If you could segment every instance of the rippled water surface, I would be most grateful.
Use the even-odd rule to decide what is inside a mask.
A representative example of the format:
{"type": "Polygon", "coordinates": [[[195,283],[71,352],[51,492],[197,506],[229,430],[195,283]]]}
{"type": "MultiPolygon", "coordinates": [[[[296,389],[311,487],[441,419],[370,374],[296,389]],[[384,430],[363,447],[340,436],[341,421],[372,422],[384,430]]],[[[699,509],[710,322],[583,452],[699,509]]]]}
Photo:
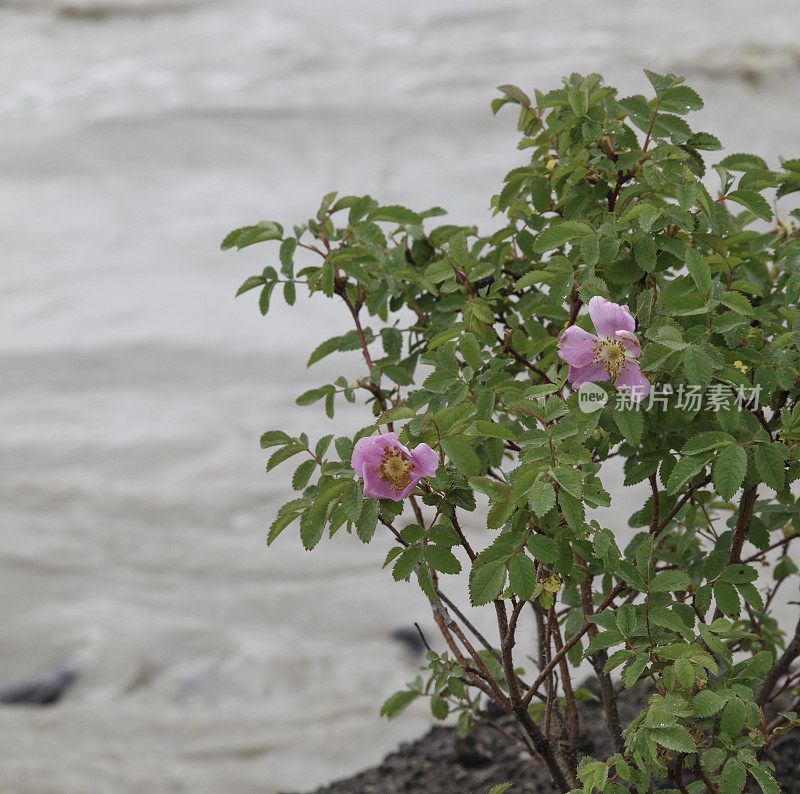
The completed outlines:
{"type": "MultiPolygon", "coordinates": [[[[325,361],[307,373],[303,362],[319,340],[347,328],[346,319],[323,302],[303,300],[291,315],[280,305],[267,323],[249,298],[231,299],[238,282],[272,260],[264,245],[235,255],[219,253],[218,241],[229,228],[265,217],[293,223],[312,213],[321,195],[334,187],[416,207],[444,204],[456,220],[492,224],[486,206],[506,170],[520,162],[511,113],[494,118],[487,107],[498,82],[548,88],[569,71],[600,71],[626,91],[645,91],[641,66],[681,71],[707,100],[699,121],[733,149],[798,155],[799,10],[794,0],[768,3],[708,2],[455,2],[188,0],[8,0],[0,3],[0,296],[0,615],[0,685],[61,661],[81,669],[80,682],[58,706],[41,710],[0,708],[0,790],[13,794],[178,792],[243,794],[307,788],[375,761],[400,739],[418,734],[429,721],[423,708],[392,724],[375,716],[381,699],[415,674],[418,659],[387,635],[415,620],[430,628],[424,604],[413,589],[377,572],[387,545],[360,546],[343,536],[308,556],[290,532],[266,552],[263,533],[288,486],[284,475],[265,479],[257,435],[268,426],[332,433],[316,408],[296,409],[292,396],[335,375],[359,372],[357,357],[325,361]]],[[[364,424],[353,409],[336,421],[349,428],[364,424]]],[[[632,505],[640,496],[632,490],[619,496],[632,505]]]]}

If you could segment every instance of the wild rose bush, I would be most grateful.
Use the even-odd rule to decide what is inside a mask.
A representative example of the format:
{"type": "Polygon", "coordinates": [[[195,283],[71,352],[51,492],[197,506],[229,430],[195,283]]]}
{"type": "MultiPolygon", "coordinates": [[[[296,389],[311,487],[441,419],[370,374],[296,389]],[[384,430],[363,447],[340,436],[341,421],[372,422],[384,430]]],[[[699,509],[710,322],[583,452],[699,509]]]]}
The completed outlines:
{"type": "Polygon", "coordinates": [[[419,212],[362,197],[326,195],[315,217],[290,231],[266,221],[229,233],[223,249],[276,240],[279,263],[248,279],[238,293],[259,289],[263,315],[277,287],[292,306],[299,285],[343,304],[354,330],[322,342],[310,355],[309,365],[336,351],[361,350],[365,371],[356,381],[342,377],[298,396],[300,406],[322,401],[329,418],[341,400],[363,402],[372,413],[355,437],[327,435],[316,441],[270,429],[260,441],[270,453],[267,469],[300,458],[291,483],[298,494],[277,511],[267,543],[294,524],[307,550],[343,530],[369,544],[378,530],[394,539],[385,563],[395,579],[418,582],[448,650],[428,653],[430,675],[388,698],[382,711],[391,718],[418,697],[427,697],[437,719],[456,712],[460,731],[492,720],[485,707],[490,700],[515,719],[520,741],[546,766],[559,790],[720,792],[779,791],[764,753],[779,735],[796,727],[800,624],[780,625],[771,612],[780,600],[797,603],[797,568],[790,552],[800,524],[792,483],[800,477],[800,246],[796,211],[773,217],[776,200],[800,189],[800,160],[783,161],[777,170],[752,153],[705,159],[721,146],[716,136],[692,130],[683,117],[703,102],[680,78],[647,73],[654,95],[621,98],[596,75],[571,75],[559,89],[529,97],[515,86],[502,86],[492,109],[515,105],[527,163],[511,171],[492,203],[500,229],[484,236],[474,227],[438,223],[439,207],[419,212]],[[576,680],[582,659],[591,662],[615,754],[607,758],[581,758],[578,698],[591,696],[576,680]],[[605,527],[587,512],[612,502],[599,477],[607,460],[624,461],[624,486],[644,483],[651,494],[626,521],[633,540],[622,541],[623,515],[605,527]],[[447,595],[462,568],[469,568],[469,600],[496,618],[497,635],[485,637],[447,595]],[[620,693],[637,685],[647,690],[639,717],[623,726],[617,713],[620,693]],[[531,614],[539,633],[535,644],[516,635],[522,614],[531,614]]]}

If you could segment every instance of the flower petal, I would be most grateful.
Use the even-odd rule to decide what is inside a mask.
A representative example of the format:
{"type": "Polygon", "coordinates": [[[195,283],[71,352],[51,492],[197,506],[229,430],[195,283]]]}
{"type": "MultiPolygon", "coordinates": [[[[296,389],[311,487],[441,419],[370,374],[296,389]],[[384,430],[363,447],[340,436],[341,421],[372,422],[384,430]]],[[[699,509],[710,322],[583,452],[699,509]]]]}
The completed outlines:
{"type": "Polygon", "coordinates": [[[635,322],[627,306],[622,306],[599,296],[595,296],[590,299],[588,307],[590,317],[599,335],[614,338],[617,331],[622,330],[633,332],[635,328],[635,322]]]}
{"type": "Polygon", "coordinates": [[[608,380],[608,375],[605,368],[602,364],[589,364],[588,366],[582,367],[569,366],[568,381],[576,388],[586,383],[608,380]]]}
{"type": "Polygon", "coordinates": [[[628,360],[618,374],[615,384],[617,389],[624,388],[628,388],[631,393],[631,400],[638,403],[651,392],[651,385],[647,378],[643,375],[637,361],[628,360]]]}
{"type": "Polygon", "coordinates": [[[638,340],[635,334],[629,331],[623,330],[618,330],[615,335],[619,339],[622,341],[627,357],[638,358],[642,355],[642,350],[638,340]]]}
{"type": "Polygon", "coordinates": [[[388,482],[382,479],[375,470],[376,467],[366,465],[363,471],[364,484],[363,491],[364,496],[377,499],[390,499],[394,501],[398,501],[402,500],[404,492],[390,488],[388,482]]]}
{"type": "Polygon", "coordinates": [[[362,478],[365,463],[371,458],[380,459],[380,437],[365,437],[356,442],[351,459],[351,464],[357,476],[362,478]]]}
{"type": "Polygon", "coordinates": [[[417,478],[431,476],[435,473],[439,465],[439,455],[428,445],[422,442],[410,452],[411,456],[415,464],[416,469],[412,476],[417,478]]]}
{"type": "Polygon", "coordinates": [[[560,358],[570,365],[576,367],[584,367],[591,363],[594,353],[592,346],[598,341],[596,336],[573,324],[563,332],[558,342],[558,354],[560,358]]]}

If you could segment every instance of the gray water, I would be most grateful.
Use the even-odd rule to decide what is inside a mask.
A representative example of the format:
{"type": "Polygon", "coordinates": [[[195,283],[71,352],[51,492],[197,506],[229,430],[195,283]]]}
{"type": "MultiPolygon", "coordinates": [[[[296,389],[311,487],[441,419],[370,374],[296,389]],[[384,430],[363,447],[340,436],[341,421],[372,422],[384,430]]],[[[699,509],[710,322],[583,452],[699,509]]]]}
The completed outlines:
{"type": "MultiPolygon", "coordinates": [[[[266,217],[294,223],[312,215],[322,194],[334,188],[420,208],[441,203],[458,220],[491,225],[487,202],[507,170],[525,159],[515,148],[514,113],[492,117],[488,104],[500,82],[548,88],[570,71],[599,71],[627,92],[648,90],[640,67],[680,71],[707,101],[698,123],[721,136],[729,149],[798,155],[800,57],[797,3],[663,2],[425,2],[197,0],[9,0],[0,3],[0,238],[2,245],[0,333],[0,685],[62,660],[81,669],[80,681],[63,702],[49,709],[0,708],[0,790],[14,794],[125,792],[264,793],[308,788],[376,761],[399,740],[420,734],[429,721],[422,705],[392,724],[376,716],[381,699],[415,675],[420,661],[386,636],[415,619],[433,635],[424,602],[413,589],[378,570],[389,541],[364,546],[343,536],[307,555],[291,530],[267,551],[264,530],[287,491],[287,474],[265,478],[257,436],[268,427],[333,433],[318,407],[297,409],[292,398],[306,388],[361,369],[357,358],[328,359],[307,373],[303,362],[319,340],[348,328],[345,316],[323,301],[302,299],[292,313],[281,305],[264,321],[250,296],[232,300],[238,283],[276,258],[265,245],[236,254],[218,252],[219,240],[230,228],[266,217]]],[[[336,421],[348,430],[364,423],[352,409],[336,421]]],[[[641,493],[627,490],[619,499],[633,505],[641,493]]],[[[621,530],[622,519],[610,512],[608,525],[621,530]]]]}

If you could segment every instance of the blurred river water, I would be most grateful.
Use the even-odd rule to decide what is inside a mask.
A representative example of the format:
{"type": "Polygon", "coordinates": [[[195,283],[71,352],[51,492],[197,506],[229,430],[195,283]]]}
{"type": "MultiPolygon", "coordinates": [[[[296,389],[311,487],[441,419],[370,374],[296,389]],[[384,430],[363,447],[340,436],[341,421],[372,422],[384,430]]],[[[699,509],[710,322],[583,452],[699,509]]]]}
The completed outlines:
{"type": "MultiPolygon", "coordinates": [[[[416,208],[442,204],[456,221],[493,225],[487,205],[506,171],[526,159],[515,147],[514,113],[492,117],[488,105],[500,82],[547,89],[570,71],[598,71],[625,93],[647,91],[641,67],[682,72],[707,102],[692,124],[719,134],[729,151],[756,151],[771,158],[799,155],[800,8],[794,0],[769,2],[617,0],[607,2],[330,0],[0,0],[0,430],[0,686],[62,661],[80,669],[80,681],[61,703],[48,709],[0,707],[0,790],[12,794],[161,793],[244,794],[306,789],[375,762],[400,740],[418,735],[430,721],[423,706],[391,724],[376,716],[382,699],[415,675],[420,661],[388,635],[414,621],[432,627],[421,594],[378,570],[389,542],[365,546],[342,535],[308,555],[290,528],[268,552],[263,539],[277,505],[285,501],[291,467],[265,479],[258,435],[266,428],[335,432],[318,407],[296,408],[293,397],[309,387],[362,371],[357,356],[326,359],[307,372],[303,364],[319,340],[348,329],[347,318],[327,302],[302,298],[290,313],[276,295],[274,313],[262,320],[252,295],[232,300],[238,283],[278,257],[268,245],[222,255],[218,242],[229,229],[267,217],[290,225],[313,215],[321,195],[334,188],[416,208]]],[[[641,492],[608,484],[626,508],[641,500],[641,492]]],[[[367,421],[351,408],[335,421],[349,430],[367,421]]],[[[625,518],[608,510],[603,521],[622,532],[625,518]]]]}

